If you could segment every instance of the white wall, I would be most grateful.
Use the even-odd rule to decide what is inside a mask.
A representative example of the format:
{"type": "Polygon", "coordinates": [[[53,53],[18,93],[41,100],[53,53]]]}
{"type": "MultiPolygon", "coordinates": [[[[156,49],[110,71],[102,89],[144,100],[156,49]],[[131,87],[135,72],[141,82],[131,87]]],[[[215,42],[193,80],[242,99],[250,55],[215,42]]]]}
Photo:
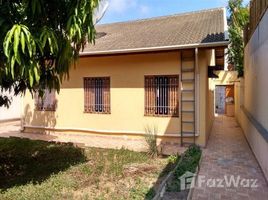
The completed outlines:
{"type": "Polygon", "coordinates": [[[245,60],[244,64],[245,70],[244,81],[236,84],[236,102],[241,104],[245,109],[241,109],[237,105],[236,110],[236,116],[255,155],[258,160],[267,179],[268,179],[268,158],[267,154],[268,150],[268,140],[266,137],[268,134],[268,88],[267,90],[268,82],[268,11],[267,11],[263,18],[245,49],[245,60]]]}
{"type": "Polygon", "coordinates": [[[20,118],[21,114],[22,98],[19,96],[16,97],[11,94],[7,93],[4,94],[12,97],[12,102],[11,106],[7,109],[6,107],[0,107],[0,122],[2,121],[16,119],[20,118]]]}

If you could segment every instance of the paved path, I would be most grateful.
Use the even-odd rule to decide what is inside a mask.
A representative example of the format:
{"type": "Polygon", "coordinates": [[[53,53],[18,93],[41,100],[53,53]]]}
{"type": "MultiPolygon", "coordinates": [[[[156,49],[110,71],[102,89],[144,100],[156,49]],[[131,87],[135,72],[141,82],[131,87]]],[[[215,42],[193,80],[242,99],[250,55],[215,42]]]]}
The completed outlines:
{"type": "MultiPolygon", "coordinates": [[[[231,199],[252,200],[257,199],[264,200],[268,199],[268,186],[263,174],[244,136],[241,128],[239,127],[234,118],[219,116],[215,120],[209,140],[207,148],[203,152],[203,158],[199,175],[199,179],[203,174],[206,180],[210,178],[224,178],[225,175],[229,179],[232,174],[236,179],[239,175],[241,179],[257,179],[258,188],[236,187],[227,187],[219,188],[207,187],[205,183],[200,187],[195,188],[192,199],[197,200],[202,200],[231,199]]],[[[242,184],[246,186],[245,180],[242,184]]],[[[210,187],[213,183],[209,182],[210,187]]]]}

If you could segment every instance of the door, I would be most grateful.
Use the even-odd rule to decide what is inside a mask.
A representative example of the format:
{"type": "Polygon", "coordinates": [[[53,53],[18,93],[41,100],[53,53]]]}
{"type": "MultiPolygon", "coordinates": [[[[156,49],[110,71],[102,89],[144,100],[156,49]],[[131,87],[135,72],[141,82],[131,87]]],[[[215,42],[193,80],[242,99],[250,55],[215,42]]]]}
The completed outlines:
{"type": "Polygon", "coordinates": [[[215,109],[217,114],[225,114],[225,105],[226,87],[224,86],[216,86],[215,91],[215,109]]]}

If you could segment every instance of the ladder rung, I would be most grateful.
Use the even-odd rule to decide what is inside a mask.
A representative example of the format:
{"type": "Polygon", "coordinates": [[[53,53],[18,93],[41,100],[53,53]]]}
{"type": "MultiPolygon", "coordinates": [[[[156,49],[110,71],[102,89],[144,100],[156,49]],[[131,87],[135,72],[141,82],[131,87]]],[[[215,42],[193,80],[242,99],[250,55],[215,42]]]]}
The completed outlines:
{"type": "Polygon", "coordinates": [[[183,141],[183,146],[188,147],[195,144],[196,143],[184,142],[183,141]]]}
{"type": "Polygon", "coordinates": [[[180,112],[192,113],[195,111],[193,110],[183,110],[180,112]]]}
{"type": "Polygon", "coordinates": [[[182,102],[195,102],[195,100],[182,100],[182,102]]]}
{"type": "Polygon", "coordinates": [[[185,82],[194,82],[195,79],[183,79],[180,81],[185,82]]]}
{"type": "Polygon", "coordinates": [[[183,90],[181,91],[186,93],[187,91],[187,93],[196,91],[194,90],[183,90]]]}
{"type": "Polygon", "coordinates": [[[193,132],[182,132],[182,135],[185,136],[194,136],[196,134],[193,132]]]}
{"type": "Polygon", "coordinates": [[[185,72],[194,72],[194,69],[183,69],[180,71],[185,72]]]}
{"type": "Polygon", "coordinates": [[[182,121],[182,123],[189,123],[187,124],[195,123],[195,121],[182,121]]]}

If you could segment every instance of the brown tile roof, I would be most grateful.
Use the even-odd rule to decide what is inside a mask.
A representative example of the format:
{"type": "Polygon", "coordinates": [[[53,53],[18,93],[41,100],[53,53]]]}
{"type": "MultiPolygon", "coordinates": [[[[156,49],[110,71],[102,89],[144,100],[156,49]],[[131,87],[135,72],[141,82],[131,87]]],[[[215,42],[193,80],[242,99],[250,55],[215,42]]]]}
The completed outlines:
{"type": "Polygon", "coordinates": [[[187,13],[141,20],[106,24],[96,26],[97,33],[96,44],[94,45],[88,45],[81,54],[101,54],[109,52],[122,53],[130,51],[134,51],[140,49],[146,50],[165,47],[175,48],[181,46],[195,46],[192,44],[212,44],[218,42],[222,42],[226,41],[224,32],[225,24],[225,13],[224,8],[215,8],[217,9],[206,10],[187,13]]]}

